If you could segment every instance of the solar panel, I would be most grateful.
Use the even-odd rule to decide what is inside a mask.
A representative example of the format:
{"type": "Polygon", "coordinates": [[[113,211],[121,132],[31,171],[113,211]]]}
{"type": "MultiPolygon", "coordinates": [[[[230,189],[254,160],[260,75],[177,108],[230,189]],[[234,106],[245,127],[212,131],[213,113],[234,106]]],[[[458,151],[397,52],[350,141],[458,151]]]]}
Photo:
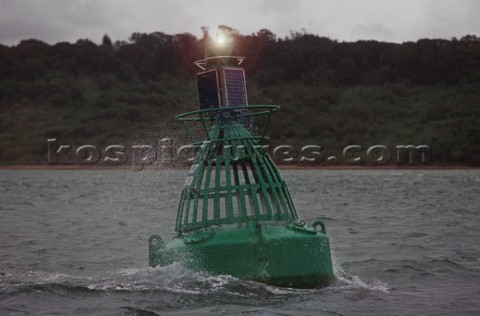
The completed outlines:
{"type": "Polygon", "coordinates": [[[218,85],[218,76],[216,70],[211,70],[197,74],[197,84],[198,92],[200,107],[201,109],[216,108],[220,107],[220,101],[218,85]]]}
{"type": "Polygon", "coordinates": [[[243,69],[239,68],[224,68],[224,74],[226,90],[226,106],[230,107],[235,106],[247,106],[247,100],[245,82],[245,75],[243,69]]]}

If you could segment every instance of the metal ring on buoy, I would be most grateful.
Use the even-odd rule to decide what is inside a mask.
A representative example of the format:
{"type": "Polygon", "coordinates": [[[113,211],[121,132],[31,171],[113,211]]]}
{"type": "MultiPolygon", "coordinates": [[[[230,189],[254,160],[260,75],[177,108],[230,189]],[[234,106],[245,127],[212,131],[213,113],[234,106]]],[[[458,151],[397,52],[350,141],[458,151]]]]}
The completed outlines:
{"type": "Polygon", "coordinates": [[[321,232],[324,234],[326,234],[326,228],[324,223],[320,220],[316,220],[312,225],[313,228],[318,229],[316,228],[319,224],[321,227],[321,232]]]}
{"type": "Polygon", "coordinates": [[[159,235],[152,235],[151,237],[150,235],[149,242],[150,246],[156,248],[161,248],[165,247],[165,244],[162,239],[159,235]]]}

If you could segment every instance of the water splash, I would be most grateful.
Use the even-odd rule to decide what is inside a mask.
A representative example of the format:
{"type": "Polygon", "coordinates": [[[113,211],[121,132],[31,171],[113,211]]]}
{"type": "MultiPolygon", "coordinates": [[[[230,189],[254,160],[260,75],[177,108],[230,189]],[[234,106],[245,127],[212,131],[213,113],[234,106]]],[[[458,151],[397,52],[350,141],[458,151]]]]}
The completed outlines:
{"type": "Polygon", "coordinates": [[[167,266],[153,268],[149,267],[123,269],[114,271],[102,275],[82,276],[77,276],[60,273],[54,273],[35,271],[5,275],[0,283],[0,289],[7,292],[28,291],[46,290],[59,287],[67,291],[76,290],[110,292],[162,292],[192,295],[209,295],[214,294],[238,297],[279,297],[299,293],[305,293],[313,290],[304,290],[276,287],[253,281],[241,280],[228,275],[211,275],[201,272],[196,272],[189,269],[178,262],[167,266]]]}
{"type": "MultiPolygon", "coordinates": [[[[283,297],[291,295],[306,294],[324,290],[326,289],[299,289],[273,286],[253,281],[242,280],[226,275],[210,275],[206,273],[193,271],[188,268],[177,262],[167,266],[151,268],[147,267],[122,269],[109,272],[102,275],[78,276],[55,272],[53,273],[37,271],[29,271],[25,273],[3,275],[0,289],[10,291],[32,287],[32,290],[37,289],[39,285],[45,287],[64,287],[67,291],[72,288],[88,291],[115,292],[161,292],[194,295],[209,295],[214,294],[238,297],[283,297]]],[[[334,256],[334,271],[337,281],[325,290],[336,289],[344,290],[361,289],[384,293],[389,293],[391,289],[388,284],[379,280],[365,281],[359,276],[349,276],[336,262],[334,256]]]]}
{"type": "Polygon", "coordinates": [[[334,272],[337,282],[333,286],[340,289],[362,289],[376,292],[385,293],[390,293],[391,287],[387,283],[377,279],[375,279],[369,282],[364,281],[358,276],[353,275],[351,276],[347,274],[338,263],[334,255],[333,257],[333,266],[334,272]]]}

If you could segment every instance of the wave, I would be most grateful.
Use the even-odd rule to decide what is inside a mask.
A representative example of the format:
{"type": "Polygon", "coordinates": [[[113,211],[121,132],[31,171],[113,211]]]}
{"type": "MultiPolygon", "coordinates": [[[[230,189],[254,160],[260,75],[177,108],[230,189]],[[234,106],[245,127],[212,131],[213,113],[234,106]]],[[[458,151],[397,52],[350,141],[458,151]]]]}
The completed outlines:
{"type": "MultiPolygon", "coordinates": [[[[378,279],[374,279],[370,281],[364,281],[360,276],[352,275],[347,274],[343,269],[339,263],[338,265],[338,259],[334,256],[332,256],[334,272],[337,282],[333,286],[334,288],[351,290],[354,289],[360,289],[383,293],[390,293],[392,288],[385,282],[378,279]]],[[[370,259],[363,262],[369,262],[376,261],[375,259],[370,259]]]]}
{"type": "Polygon", "coordinates": [[[337,280],[330,286],[322,289],[298,289],[273,286],[253,281],[242,280],[226,275],[210,275],[206,273],[192,271],[180,263],[176,263],[166,266],[153,268],[149,267],[122,269],[100,275],[84,276],[77,276],[54,272],[54,273],[34,271],[23,273],[4,275],[0,281],[0,294],[5,295],[15,295],[21,293],[42,292],[65,296],[87,295],[91,293],[104,292],[151,292],[174,293],[190,295],[208,295],[212,294],[226,296],[242,297],[246,298],[251,297],[271,298],[310,293],[328,290],[349,289],[359,289],[385,293],[390,292],[390,286],[381,280],[364,281],[361,277],[354,275],[349,275],[334,261],[334,272],[337,280]]]}
{"type": "Polygon", "coordinates": [[[7,274],[0,282],[0,292],[3,296],[37,292],[52,293],[63,296],[85,294],[100,292],[166,292],[191,295],[202,295],[206,294],[229,295],[239,297],[259,297],[266,298],[308,292],[313,290],[281,288],[252,281],[241,280],[227,275],[219,275],[215,276],[200,272],[195,272],[185,267],[179,262],[168,266],[153,268],[149,267],[124,269],[98,276],[86,276],[82,277],[59,273],[36,272],[32,271],[21,274],[7,274]]]}

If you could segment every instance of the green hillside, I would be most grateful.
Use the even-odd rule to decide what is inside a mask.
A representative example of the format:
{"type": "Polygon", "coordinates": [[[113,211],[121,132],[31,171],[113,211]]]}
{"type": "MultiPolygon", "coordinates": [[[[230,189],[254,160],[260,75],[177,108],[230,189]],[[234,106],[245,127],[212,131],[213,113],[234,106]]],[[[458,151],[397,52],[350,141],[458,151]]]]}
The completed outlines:
{"type": "MultiPolygon", "coordinates": [[[[322,146],[326,154],[341,153],[345,146],[355,144],[368,148],[373,145],[384,145],[390,148],[404,144],[427,144],[432,148],[434,162],[480,165],[480,39],[472,35],[450,40],[427,39],[399,44],[365,41],[352,43],[340,42],[310,34],[292,33],[288,38],[278,38],[266,29],[244,36],[234,32],[237,54],[246,56],[245,68],[247,73],[249,104],[279,104],[283,109],[275,115],[268,132],[272,145],[287,144],[298,148],[311,144],[322,146]]],[[[105,35],[101,46],[87,40],[49,45],[37,40],[26,40],[13,47],[0,46],[0,164],[47,164],[47,138],[56,138],[60,143],[75,146],[91,144],[101,147],[113,144],[150,144],[163,137],[170,137],[181,143],[184,136],[181,126],[174,122],[176,114],[197,108],[194,60],[201,59],[209,40],[208,32],[200,40],[189,34],[169,35],[158,32],[149,34],[134,33],[127,42],[113,42],[105,35]]]]}

